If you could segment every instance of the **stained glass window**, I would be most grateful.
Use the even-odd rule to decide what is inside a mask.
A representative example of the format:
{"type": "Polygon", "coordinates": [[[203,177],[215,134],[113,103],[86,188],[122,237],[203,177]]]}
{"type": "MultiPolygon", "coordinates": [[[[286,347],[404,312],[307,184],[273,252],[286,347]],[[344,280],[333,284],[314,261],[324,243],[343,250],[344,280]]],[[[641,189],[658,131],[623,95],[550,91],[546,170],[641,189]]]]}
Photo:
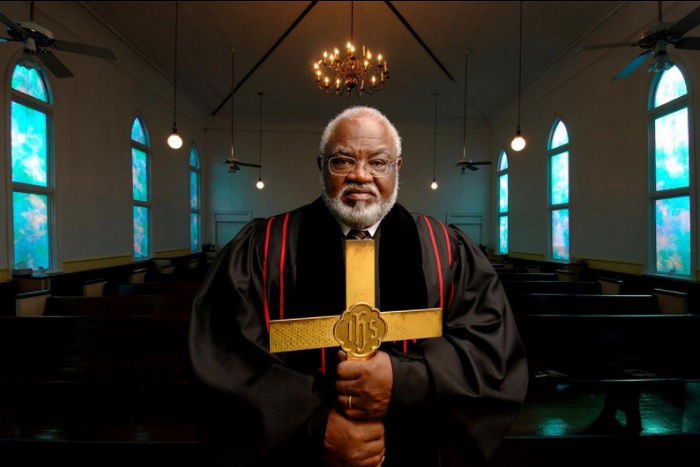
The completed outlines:
{"type": "Polygon", "coordinates": [[[654,107],[658,107],[664,104],[683,96],[687,95],[687,88],[685,80],[681,71],[677,66],[673,66],[673,67],[665,71],[658,83],[654,97],[654,107]]]}
{"type": "Polygon", "coordinates": [[[133,209],[133,221],[134,255],[135,258],[145,258],[149,256],[149,215],[147,207],[135,205],[133,209]]]}
{"type": "Polygon", "coordinates": [[[569,135],[566,126],[562,120],[557,119],[553,124],[549,140],[547,145],[549,158],[549,192],[551,216],[550,220],[551,230],[551,255],[553,260],[564,261],[569,261],[570,257],[569,246],[569,180],[569,135]]]}
{"type": "Polygon", "coordinates": [[[133,122],[131,132],[131,140],[140,143],[144,145],[149,145],[148,137],[141,119],[137,117],[133,122]]]}
{"type": "Polygon", "coordinates": [[[499,221],[499,253],[504,254],[508,253],[508,215],[503,215],[505,216],[500,216],[499,221]]]}
{"type": "Polygon", "coordinates": [[[552,258],[556,260],[565,261],[569,260],[569,209],[558,209],[552,211],[552,217],[551,221],[552,229],[552,258]]]}
{"type": "Polygon", "coordinates": [[[653,104],[649,114],[652,137],[652,163],[654,180],[651,186],[651,211],[654,229],[653,241],[654,251],[654,270],[658,273],[679,276],[691,276],[693,272],[693,253],[691,223],[691,197],[689,112],[686,81],[678,66],[673,66],[659,77],[655,87],[652,87],[653,104]],[[667,190],[674,190],[672,198],[667,194],[667,190]]]}
{"type": "Polygon", "coordinates": [[[45,103],[49,103],[49,96],[42,72],[34,67],[27,67],[19,63],[14,69],[11,81],[11,85],[12,89],[35,98],[45,103]]]}
{"type": "Polygon", "coordinates": [[[508,160],[505,151],[502,151],[501,156],[500,154],[499,169],[497,170],[502,171],[508,169],[508,160]]]}
{"type": "Polygon", "coordinates": [[[149,160],[150,156],[148,146],[149,138],[142,120],[138,116],[132,123],[131,135],[132,145],[131,149],[132,171],[133,226],[133,242],[134,258],[139,259],[150,257],[150,239],[149,232],[150,228],[149,169],[149,160]]]}
{"type": "Polygon", "coordinates": [[[502,214],[508,211],[508,174],[504,174],[499,177],[499,210],[502,214]]]}
{"type": "Polygon", "coordinates": [[[47,151],[48,123],[47,113],[32,108],[12,100],[11,105],[11,140],[12,162],[12,181],[16,183],[23,183],[46,187],[48,183],[47,173],[48,155],[47,151]]]}
{"type": "Polygon", "coordinates": [[[201,243],[200,232],[200,161],[198,151],[194,144],[191,149],[189,161],[190,169],[189,175],[190,179],[190,229],[191,251],[198,251],[201,243]]]}
{"type": "Polygon", "coordinates": [[[12,264],[15,269],[52,269],[51,238],[52,234],[51,215],[53,193],[50,156],[53,142],[50,138],[51,133],[52,101],[45,73],[37,66],[20,62],[14,67],[11,79],[11,94],[9,114],[12,194],[12,217],[13,255],[12,264]]]}
{"type": "Polygon", "coordinates": [[[690,181],[689,154],[688,109],[686,107],[676,111],[657,118],[654,123],[655,143],[655,166],[656,190],[664,190],[684,187],[688,186],[690,181]]]}

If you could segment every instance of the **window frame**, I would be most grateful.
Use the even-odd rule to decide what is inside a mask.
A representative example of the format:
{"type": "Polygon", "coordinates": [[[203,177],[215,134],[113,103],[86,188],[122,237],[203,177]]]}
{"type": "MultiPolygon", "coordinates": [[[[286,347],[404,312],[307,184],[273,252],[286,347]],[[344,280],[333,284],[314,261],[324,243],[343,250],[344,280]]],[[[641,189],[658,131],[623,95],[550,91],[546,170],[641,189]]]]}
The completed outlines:
{"type": "Polygon", "coordinates": [[[547,212],[548,218],[547,222],[548,228],[548,256],[550,261],[565,264],[569,264],[572,260],[571,223],[572,218],[571,213],[571,133],[565,119],[557,114],[554,118],[553,123],[550,128],[549,134],[546,143],[547,165],[547,203],[548,207],[547,212]],[[552,160],[554,156],[567,152],[568,182],[567,188],[568,196],[567,203],[553,204],[552,197],[552,160]],[[553,224],[552,220],[553,212],[564,209],[568,210],[568,242],[569,246],[568,257],[566,260],[554,258],[553,231],[553,224]],[[556,128],[561,121],[566,130],[568,140],[566,144],[551,148],[552,142],[556,128]]]}
{"type": "Polygon", "coordinates": [[[510,228],[509,221],[510,199],[510,178],[509,174],[510,164],[507,151],[503,148],[501,148],[497,162],[496,178],[497,198],[497,207],[496,211],[497,215],[497,230],[497,248],[498,254],[507,255],[510,250],[510,228]],[[507,209],[503,212],[501,212],[500,207],[501,198],[500,197],[500,180],[503,175],[507,175],[507,209]],[[507,245],[505,251],[501,251],[501,218],[506,216],[506,222],[508,226],[508,232],[506,238],[507,245]],[[501,162],[505,156],[508,166],[504,169],[500,171],[501,162]]]}
{"type": "Polygon", "coordinates": [[[685,95],[676,98],[657,107],[654,107],[656,93],[661,80],[665,73],[656,73],[651,77],[647,99],[647,130],[648,142],[647,146],[648,166],[648,235],[648,260],[646,266],[646,272],[651,275],[680,280],[695,280],[697,276],[697,259],[696,205],[697,201],[693,195],[697,190],[694,147],[694,124],[692,103],[693,99],[693,89],[686,67],[674,55],[673,60],[684,80],[687,91],[685,95]],[[657,266],[656,235],[656,202],[660,200],[682,197],[689,196],[690,220],[690,275],[673,274],[658,271],[657,266]],[[656,189],[656,137],[655,124],[656,120],[684,108],[687,109],[688,127],[688,151],[689,179],[687,187],[674,188],[660,191],[656,189]]]}
{"type": "Polygon", "coordinates": [[[201,157],[196,142],[193,142],[190,147],[190,151],[188,155],[188,185],[190,189],[188,203],[189,208],[190,242],[190,250],[192,253],[202,251],[202,220],[201,215],[202,207],[201,186],[202,182],[201,171],[201,157]],[[191,215],[195,213],[198,217],[198,226],[199,236],[197,249],[192,250],[191,223],[191,215]],[[191,173],[195,173],[198,181],[197,186],[197,208],[193,210],[191,195],[192,191],[191,182],[191,173]],[[196,151],[198,166],[193,166],[190,162],[192,151],[196,151]]]}
{"type": "Polygon", "coordinates": [[[14,192],[43,195],[47,195],[47,210],[49,261],[48,267],[42,271],[46,273],[59,271],[57,251],[57,234],[58,230],[55,197],[56,193],[55,160],[55,130],[54,111],[55,101],[49,74],[43,65],[31,57],[21,52],[19,57],[11,61],[8,68],[6,89],[8,98],[6,108],[7,135],[6,146],[6,166],[8,181],[6,191],[7,198],[8,252],[8,267],[11,271],[16,269],[14,237],[14,192]],[[46,186],[35,185],[30,183],[14,182],[12,172],[12,102],[14,102],[46,115],[46,169],[47,175],[46,186]],[[41,100],[17,90],[12,87],[12,79],[16,67],[20,65],[37,70],[40,74],[46,90],[47,102],[41,100]]]}
{"type": "Polygon", "coordinates": [[[152,163],[151,158],[150,133],[144,119],[139,112],[132,117],[128,130],[130,167],[129,173],[131,181],[130,187],[131,195],[131,212],[130,214],[132,222],[131,237],[132,258],[137,261],[147,260],[153,257],[152,244],[152,198],[151,173],[152,163]],[[134,200],[133,189],[133,148],[142,151],[146,156],[146,170],[147,178],[146,182],[147,196],[147,201],[134,200]],[[134,207],[146,207],[147,213],[148,231],[147,235],[148,251],[147,255],[139,257],[135,257],[134,232],[134,207]],[[138,119],[145,134],[146,145],[131,138],[131,133],[134,123],[138,119]]]}

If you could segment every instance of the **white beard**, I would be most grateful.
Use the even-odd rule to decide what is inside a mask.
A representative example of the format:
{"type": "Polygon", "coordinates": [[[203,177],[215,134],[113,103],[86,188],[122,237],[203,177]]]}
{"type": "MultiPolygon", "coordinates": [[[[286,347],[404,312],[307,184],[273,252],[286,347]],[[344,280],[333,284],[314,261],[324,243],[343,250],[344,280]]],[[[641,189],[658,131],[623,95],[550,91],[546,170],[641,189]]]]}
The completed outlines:
{"type": "Polygon", "coordinates": [[[398,174],[396,174],[397,178],[393,191],[388,200],[381,199],[378,189],[374,183],[364,184],[350,184],[343,187],[335,198],[330,197],[326,188],[325,178],[322,174],[322,181],[323,187],[322,198],[327,207],[336,218],[343,223],[352,228],[359,229],[365,229],[381,221],[392,208],[396,202],[398,194],[398,174]],[[354,206],[347,206],[341,199],[345,192],[351,188],[356,188],[371,191],[376,198],[374,202],[368,203],[364,200],[356,200],[354,206]]]}

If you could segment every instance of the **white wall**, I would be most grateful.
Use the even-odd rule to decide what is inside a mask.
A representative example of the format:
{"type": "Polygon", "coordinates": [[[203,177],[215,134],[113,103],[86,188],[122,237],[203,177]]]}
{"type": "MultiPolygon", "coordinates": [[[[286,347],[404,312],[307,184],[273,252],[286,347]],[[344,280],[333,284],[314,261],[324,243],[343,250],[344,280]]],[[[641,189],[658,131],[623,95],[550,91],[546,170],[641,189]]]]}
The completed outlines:
{"type": "MultiPolygon", "coordinates": [[[[572,258],[589,258],[648,265],[650,235],[648,226],[649,208],[648,116],[647,105],[653,75],[643,67],[625,80],[612,82],[612,77],[640,51],[631,47],[601,51],[571,52],[523,89],[522,128],[530,143],[524,152],[517,154],[509,152],[510,192],[510,251],[548,255],[547,160],[546,143],[554,118],[563,118],[570,135],[570,190],[571,210],[570,237],[572,258]]],[[[625,6],[607,22],[583,42],[589,44],[632,40],[654,23],[654,10],[635,2],[625,6]]],[[[700,82],[700,53],[670,48],[671,57],[678,60],[687,72],[691,109],[691,134],[699,134],[700,121],[696,118],[700,97],[696,91],[700,82]]],[[[493,153],[508,144],[515,128],[517,100],[515,96],[493,119],[493,153]]],[[[676,2],[665,11],[666,21],[675,21],[697,6],[697,2],[676,2]]],[[[691,170],[698,164],[697,146],[691,137],[691,170]]],[[[496,174],[492,178],[492,213],[497,209],[496,174]]],[[[494,222],[491,241],[497,245],[497,229],[494,222]]],[[[698,198],[697,183],[694,179],[696,207],[698,198]]],[[[693,245],[697,255],[697,240],[693,245]]]]}
{"type": "MultiPolygon", "coordinates": [[[[202,149],[204,141],[203,123],[207,114],[185,95],[179,94],[178,125],[186,145],[178,152],[168,149],[164,141],[172,125],[172,83],[77,2],[41,2],[35,9],[35,21],[51,30],[57,38],[112,48],[120,59],[117,63],[61,52],[55,53],[74,73],[76,77],[61,80],[50,77],[55,103],[55,206],[56,264],[60,269],[62,261],[132,254],[131,160],[129,139],[131,124],[135,115],[142,116],[149,130],[152,144],[151,188],[152,192],[151,252],[189,247],[189,207],[188,151],[190,142],[197,141],[202,149]]],[[[4,109],[0,123],[0,147],[4,148],[5,163],[0,166],[1,178],[7,187],[11,181],[9,170],[9,72],[22,47],[16,44],[1,44],[0,49],[0,70],[4,71],[3,91],[0,95],[0,108],[4,109]]],[[[8,246],[0,249],[0,268],[8,268],[12,242],[7,216],[0,216],[0,244],[8,246]]],[[[3,2],[2,13],[16,20],[28,18],[28,2],[3,2]]],[[[9,209],[8,190],[1,190],[0,201],[9,209]]]]}

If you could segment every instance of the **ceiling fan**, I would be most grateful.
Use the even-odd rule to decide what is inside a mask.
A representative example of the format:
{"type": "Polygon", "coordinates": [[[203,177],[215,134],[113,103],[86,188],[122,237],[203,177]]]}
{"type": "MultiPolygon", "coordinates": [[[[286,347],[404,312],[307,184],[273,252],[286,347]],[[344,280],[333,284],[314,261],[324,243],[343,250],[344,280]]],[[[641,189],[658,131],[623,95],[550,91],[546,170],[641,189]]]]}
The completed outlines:
{"type": "Polygon", "coordinates": [[[26,53],[36,57],[58,78],[65,78],[74,76],[72,72],[53,54],[51,50],[56,50],[75,53],[116,61],[116,54],[110,49],[55,39],[51,31],[33,21],[33,1],[30,7],[30,21],[15,22],[0,12],[0,22],[6,26],[7,33],[10,37],[0,37],[0,42],[22,42],[26,53]]]}
{"type": "Polygon", "coordinates": [[[479,165],[489,165],[493,163],[490,161],[482,161],[474,162],[469,158],[467,156],[467,148],[466,141],[467,127],[466,129],[467,121],[466,115],[467,105],[467,83],[468,61],[469,52],[465,49],[465,62],[463,110],[463,142],[462,157],[457,161],[456,166],[460,168],[460,174],[464,174],[466,169],[473,171],[477,171],[479,165]]]}
{"type": "Polygon", "coordinates": [[[662,2],[658,1],[658,24],[647,31],[636,41],[603,44],[579,47],[576,51],[605,48],[624,47],[638,47],[644,50],[613,77],[613,81],[626,78],[644,63],[650,56],[655,60],[647,71],[654,72],[660,72],[671,68],[675,63],[669,58],[666,48],[670,45],[678,49],[700,50],[700,37],[684,37],[685,34],[700,24],[700,7],[696,8],[675,23],[663,23],[662,2]]]}
{"type": "Polygon", "coordinates": [[[257,164],[248,163],[242,162],[235,158],[229,157],[224,162],[229,165],[228,172],[230,173],[234,173],[240,170],[241,166],[250,167],[261,168],[261,165],[257,164]]]}

